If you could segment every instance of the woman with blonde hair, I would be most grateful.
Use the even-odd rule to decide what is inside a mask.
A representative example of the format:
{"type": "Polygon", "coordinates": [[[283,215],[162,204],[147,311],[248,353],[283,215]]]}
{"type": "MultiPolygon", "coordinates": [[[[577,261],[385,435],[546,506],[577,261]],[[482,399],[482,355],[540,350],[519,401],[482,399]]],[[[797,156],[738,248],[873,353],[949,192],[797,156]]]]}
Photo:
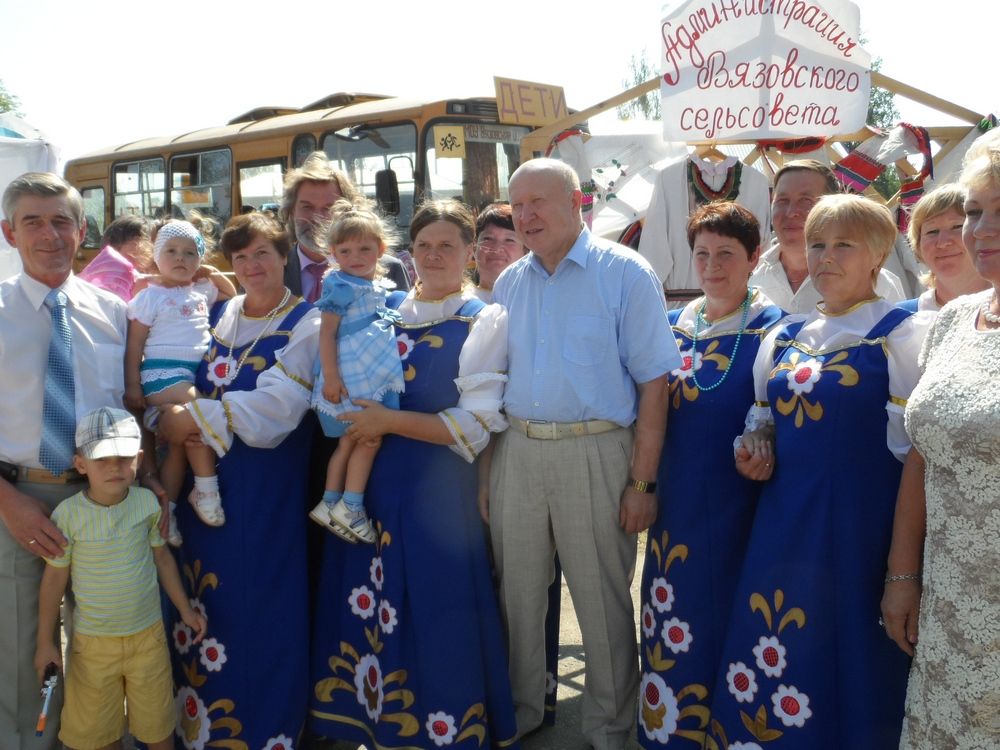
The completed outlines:
{"type": "Polygon", "coordinates": [[[964,211],[965,189],[959,184],[949,184],[938,188],[923,196],[913,210],[908,231],[908,238],[917,260],[927,266],[930,271],[920,280],[929,288],[918,297],[898,304],[905,309],[936,311],[956,297],[984,290],[990,285],[978,274],[962,241],[962,230],[965,216],[964,211]]]}
{"type": "Polygon", "coordinates": [[[736,452],[737,470],[747,478],[764,481],[736,593],[715,687],[707,747],[807,748],[811,750],[885,750],[899,743],[908,658],[887,642],[877,620],[901,464],[910,446],[902,425],[903,407],[917,379],[916,358],[931,316],[902,310],[875,294],[876,279],[896,237],[896,226],[887,208],[859,195],[833,195],[820,198],[805,220],[808,273],[823,300],[811,313],[790,316],[764,339],[754,365],[755,398],[736,452]]]}

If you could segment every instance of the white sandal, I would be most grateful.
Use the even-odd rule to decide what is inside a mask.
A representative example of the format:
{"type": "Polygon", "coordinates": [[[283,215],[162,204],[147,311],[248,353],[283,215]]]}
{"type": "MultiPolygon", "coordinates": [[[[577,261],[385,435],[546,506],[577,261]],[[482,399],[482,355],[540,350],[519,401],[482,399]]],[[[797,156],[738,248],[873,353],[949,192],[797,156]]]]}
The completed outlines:
{"type": "Polygon", "coordinates": [[[330,507],[325,501],[320,500],[314,508],[310,511],[308,515],[310,519],[328,531],[335,534],[343,540],[352,544],[357,543],[357,539],[351,533],[342,533],[339,528],[332,523],[330,516],[330,507]]]}
{"type": "Polygon", "coordinates": [[[197,489],[193,489],[189,496],[189,501],[200,520],[207,525],[214,527],[222,526],[225,522],[225,515],[221,503],[221,495],[217,492],[203,492],[197,489]]]}
{"type": "Polygon", "coordinates": [[[355,540],[374,545],[376,538],[375,531],[365,511],[352,511],[341,498],[330,510],[329,515],[334,532],[343,537],[346,534],[352,535],[355,540]]]}

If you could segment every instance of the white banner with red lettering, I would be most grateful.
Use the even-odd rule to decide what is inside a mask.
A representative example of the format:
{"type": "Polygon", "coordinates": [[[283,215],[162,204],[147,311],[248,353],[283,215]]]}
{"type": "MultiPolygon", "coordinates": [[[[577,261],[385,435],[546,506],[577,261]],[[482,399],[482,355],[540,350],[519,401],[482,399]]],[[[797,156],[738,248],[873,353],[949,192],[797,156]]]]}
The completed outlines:
{"type": "Polygon", "coordinates": [[[705,141],[827,136],[854,132],[865,125],[871,85],[870,56],[859,44],[859,7],[847,0],[824,0],[823,4],[801,0],[673,0],[665,3],[661,25],[661,88],[664,138],[676,141],[705,141]]]}

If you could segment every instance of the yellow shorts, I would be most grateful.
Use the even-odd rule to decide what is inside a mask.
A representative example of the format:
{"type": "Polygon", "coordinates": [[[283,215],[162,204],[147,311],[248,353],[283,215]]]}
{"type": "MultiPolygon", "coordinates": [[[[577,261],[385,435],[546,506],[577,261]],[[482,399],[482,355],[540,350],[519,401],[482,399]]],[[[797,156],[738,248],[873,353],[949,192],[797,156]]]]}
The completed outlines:
{"type": "Polygon", "coordinates": [[[118,740],[124,733],[124,704],[127,699],[129,730],[136,738],[145,743],[161,741],[173,733],[176,720],[171,669],[163,623],[159,621],[145,630],[129,636],[90,636],[74,632],[66,676],[65,696],[59,740],[77,750],[89,750],[102,747],[118,740]]]}

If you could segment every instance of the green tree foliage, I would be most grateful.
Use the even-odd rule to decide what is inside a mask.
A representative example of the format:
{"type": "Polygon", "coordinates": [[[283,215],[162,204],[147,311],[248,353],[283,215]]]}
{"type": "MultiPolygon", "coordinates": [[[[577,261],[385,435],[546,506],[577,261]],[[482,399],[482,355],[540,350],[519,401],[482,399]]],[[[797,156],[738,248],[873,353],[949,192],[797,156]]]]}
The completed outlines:
{"type": "MultiPolygon", "coordinates": [[[[635,99],[617,108],[618,117],[623,120],[638,119],[657,120],[661,119],[661,94],[657,89],[635,99]]],[[[622,81],[623,90],[627,90],[641,84],[658,75],[648,60],[645,48],[639,56],[632,55],[629,64],[629,76],[622,81]]]]}
{"type": "Polygon", "coordinates": [[[19,99],[8,91],[0,79],[0,113],[9,112],[15,115],[21,116],[20,105],[19,99]]]}

